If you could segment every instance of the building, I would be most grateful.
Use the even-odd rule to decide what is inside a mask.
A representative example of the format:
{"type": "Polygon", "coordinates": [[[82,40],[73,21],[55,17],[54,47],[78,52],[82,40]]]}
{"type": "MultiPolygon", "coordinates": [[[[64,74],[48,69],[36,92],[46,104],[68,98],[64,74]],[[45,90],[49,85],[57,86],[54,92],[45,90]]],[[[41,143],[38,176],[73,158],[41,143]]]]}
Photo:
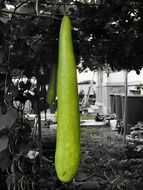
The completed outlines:
{"type": "MultiPolygon", "coordinates": [[[[125,94],[125,79],[126,73],[125,71],[115,72],[111,72],[108,77],[107,74],[103,71],[100,71],[96,72],[96,105],[98,105],[102,106],[103,115],[104,114],[109,114],[111,109],[110,106],[110,94],[118,94],[116,93],[122,94],[120,93],[125,94]]],[[[131,71],[127,74],[128,76],[128,82],[127,80],[128,88],[128,95],[140,93],[142,94],[142,89],[140,92],[137,87],[141,86],[142,83],[143,85],[143,71],[142,69],[140,75],[137,75],[135,71],[131,71]]]]}

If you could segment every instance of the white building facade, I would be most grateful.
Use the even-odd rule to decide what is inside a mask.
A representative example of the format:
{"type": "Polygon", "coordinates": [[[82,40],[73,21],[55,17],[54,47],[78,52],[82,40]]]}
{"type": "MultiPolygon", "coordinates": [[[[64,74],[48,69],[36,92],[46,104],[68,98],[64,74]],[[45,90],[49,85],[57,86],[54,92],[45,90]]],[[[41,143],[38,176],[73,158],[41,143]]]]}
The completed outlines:
{"type": "MultiPolygon", "coordinates": [[[[96,72],[96,104],[98,105],[102,105],[102,108],[103,114],[109,114],[111,110],[110,109],[110,94],[125,94],[125,71],[115,72],[111,72],[108,77],[107,74],[103,71],[100,71],[96,72]]],[[[137,89],[137,85],[142,84],[143,84],[143,71],[142,69],[140,75],[137,75],[135,71],[130,71],[128,74],[128,94],[138,93],[137,89]]],[[[141,92],[142,94],[142,89],[141,92]]]]}

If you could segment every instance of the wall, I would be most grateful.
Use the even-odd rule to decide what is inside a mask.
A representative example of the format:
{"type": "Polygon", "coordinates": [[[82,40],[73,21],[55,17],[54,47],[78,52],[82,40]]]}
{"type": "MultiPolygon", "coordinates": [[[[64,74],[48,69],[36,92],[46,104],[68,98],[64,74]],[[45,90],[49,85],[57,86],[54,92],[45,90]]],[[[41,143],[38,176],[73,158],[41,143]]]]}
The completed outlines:
{"type": "MultiPolygon", "coordinates": [[[[102,103],[102,110],[104,114],[109,114],[110,112],[110,94],[115,93],[125,93],[125,71],[115,72],[110,73],[108,77],[105,72],[101,71],[98,71],[96,74],[96,78],[97,82],[96,91],[97,98],[96,99],[97,103],[96,101],[97,105],[99,102],[102,103]]],[[[132,71],[128,73],[128,94],[132,93],[131,92],[130,90],[136,89],[136,85],[143,83],[143,69],[140,74],[141,75],[137,75],[135,71],[132,71]]]]}

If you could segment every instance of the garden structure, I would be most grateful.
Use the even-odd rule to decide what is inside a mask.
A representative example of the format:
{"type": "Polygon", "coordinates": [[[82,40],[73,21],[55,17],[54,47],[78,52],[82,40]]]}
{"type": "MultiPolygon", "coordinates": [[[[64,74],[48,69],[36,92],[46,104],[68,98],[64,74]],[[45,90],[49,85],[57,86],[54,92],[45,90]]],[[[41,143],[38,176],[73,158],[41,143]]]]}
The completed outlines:
{"type": "MultiPolygon", "coordinates": [[[[76,78],[73,70],[77,69],[81,72],[88,68],[91,70],[119,70],[123,69],[127,71],[134,70],[139,74],[142,67],[143,51],[143,4],[141,0],[71,0],[18,0],[8,1],[2,0],[0,3],[0,189],[8,190],[41,189],[51,189],[55,190],[64,189],[97,189],[114,190],[123,189],[138,190],[143,188],[142,146],[136,141],[128,145],[123,144],[121,138],[110,130],[109,125],[102,128],[81,128],[81,144],[79,144],[78,134],[74,140],[72,135],[80,132],[70,127],[69,132],[65,129],[71,141],[70,147],[68,151],[68,156],[63,158],[70,163],[75,162],[69,177],[63,180],[59,179],[60,174],[58,162],[61,158],[61,153],[58,148],[56,167],[59,177],[55,169],[54,159],[55,153],[55,129],[51,133],[50,125],[57,122],[63,124],[65,115],[56,113],[54,121],[47,118],[42,122],[40,111],[46,112],[55,99],[48,98],[49,89],[53,97],[56,88],[51,90],[50,87],[55,85],[57,68],[61,63],[64,58],[60,55],[65,55],[64,59],[69,57],[69,50],[72,55],[70,61],[75,56],[76,67],[72,67],[66,71],[72,79],[76,78]],[[37,115],[33,122],[26,118],[25,106],[28,99],[31,103],[32,107],[32,113],[37,115]],[[63,34],[64,28],[59,36],[61,23],[66,16],[65,23],[68,34],[72,31],[72,37],[66,41],[63,34]],[[77,166],[79,155],[70,162],[70,157],[69,150],[75,151],[79,153],[79,146],[81,146],[81,161],[78,169],[77,166]],[[64,53],[60,49],[67,47],[68,51],[64,53]],[[70,41],[70,45],[66,46],[65,43],[70,41]],[[68,19],[70,20],[71,26],[68,25],[68,19]],[[75,175],[75,169],[77,173],[75,177],[70,175],[75,175]],[[46,132],[42,133],[43,127],[46,132]],[[73,52],[72,43],[74,48],[74,55],[73,52]],[[44,137],[44,133],[49,135],[44,137]],[[74,150],[71,145],[73,142],[74,150]]],[[[76,84],[76,80],[74,80],[73,91],[75,106],[73,112],[77,111],[73,118],[75,123],[79,125],[79,117],[77,109],[76,84]]],[[[58,69],[58,85],[63,85],[62,80],[62,65],[58,69]]],[[[64,106],[62,96],[60,96],[60,107],[65,110],[67,106],[64,106]]],[[[138,129],[142,130],[142,123],[140,123],[133,129],[138,129]]],[[[64,97],[68,103],[69,100],[67,96],[64,97]]],[[[67,177],[67,172],[61,174],[67,177]]],[[[61,130],[59,134],[59,139],[61,139],[61,130]]],[[[60,95],[62,91],[58,89],[60,95]]],[[[66,115],[70,115],[68,111],[66,115]]]]}

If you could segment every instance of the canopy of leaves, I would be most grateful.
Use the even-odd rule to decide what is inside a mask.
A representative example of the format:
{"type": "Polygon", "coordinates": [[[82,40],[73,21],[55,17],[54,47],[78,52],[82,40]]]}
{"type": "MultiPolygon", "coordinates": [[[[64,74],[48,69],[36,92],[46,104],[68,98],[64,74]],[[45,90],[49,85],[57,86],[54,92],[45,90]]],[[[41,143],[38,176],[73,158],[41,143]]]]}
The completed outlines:
{"type": "Polygon", "coordinates": [[[8,1],[1,0],[0,5],[0,73],[6,73],[12,76],[17,75],[22,71],[22,73],[29,77],[38,75],[37,73],[41,68],[45,75],[45,77],[50,70],[51,64],[57,64],[58,56],[58,37],[61,20],[65,12],[70,16],[72,24],[74,46],[77,63],[77,68],[81,71],[87,68],[92,70],[100,68],[104,68],[107,64],[114,70],[126,69],[129,70],[133,69],[139,72],[142,67],[143,53],[143,4],[141,0],[94,0],[89,1],[87,0],[74,0],[70,1],[52,0],[25,0],[27,1],[22,0],[8,1]]]}

